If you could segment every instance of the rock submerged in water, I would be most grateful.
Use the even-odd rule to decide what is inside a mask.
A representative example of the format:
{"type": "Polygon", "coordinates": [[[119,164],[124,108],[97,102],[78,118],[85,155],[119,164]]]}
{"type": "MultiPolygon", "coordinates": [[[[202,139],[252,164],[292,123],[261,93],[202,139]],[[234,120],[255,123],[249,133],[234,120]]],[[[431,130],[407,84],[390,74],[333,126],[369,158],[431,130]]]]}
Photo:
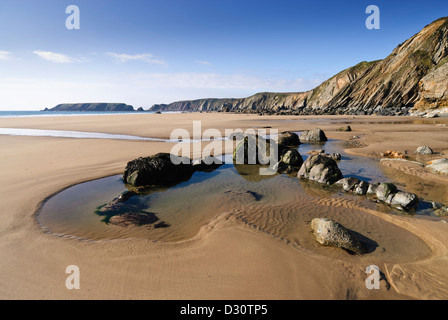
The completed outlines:
{"type": "Polygon", "coordinates": [[[321,183],[330,185],[342,179],[342,174],[337,164],[334,160],[324,156],[318,155],[313,155],[308,158],[304,163],[300,169],[298,173],[298,178],[309,179],[321,183]]]}
{"type": "Polygon", "coordinates": [[[150,225],[155,223],[160,220],[154,213],[138,212],[129,212],[110,217],[109,222],[107,223],[114,225],[120,226],[122,227],[137,226],[150,225]]]}
{"type": "Polygon", "coordinates": [[[302,132],[302,133],[299,138],[301,142],[324,142],[328,141],[328,140],[325,134],[321,129],[317,128],[312,130],[302,132]]]}
{"type": "Polygon", "coordinates": [[[316,218],[311,221],[311,228],[317,242],[322,245],[327,246],[338,247],[349,251],[358,254],[362,254],[366,252],[365,248],[363,246],[358,239],[357,239],[343,226],[337,222],[329,219],[323,218],[316,218]]]}

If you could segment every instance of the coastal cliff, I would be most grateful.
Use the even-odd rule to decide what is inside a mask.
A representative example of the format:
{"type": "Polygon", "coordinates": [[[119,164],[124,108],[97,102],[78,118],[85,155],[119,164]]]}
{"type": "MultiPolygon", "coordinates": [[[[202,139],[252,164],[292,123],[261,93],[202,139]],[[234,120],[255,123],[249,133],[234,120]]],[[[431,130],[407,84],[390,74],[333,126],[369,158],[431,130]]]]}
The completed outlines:
{"type": "Polygon", "coordinates": [[[295,114],[299,115],[316,114],[337,114],[368,115],[372,114],[389,115],[403,115],[419,112],[427,112],[448,107],[448,39],[448,17],[444,17],[433,22],[418,33],[398,46],[386,59],[369,62],[362,62],[341,72],[324,82],[316,88],[307,92],[297,93],[259,93],[247,98],[237,99],[203,99],[191,101],[183,101],[160,105],[154,105],[150,111],[210,111],[256,113],[295,114]]]}
{"type": "Polygon", "coordinates": [[[59,112],[123,112],[130,111],[130,112],[134,111],[133,106],[122,103],[81,103],[77,104],[61,104],[51,109],[46,109],[42,111],[59,112]]]}

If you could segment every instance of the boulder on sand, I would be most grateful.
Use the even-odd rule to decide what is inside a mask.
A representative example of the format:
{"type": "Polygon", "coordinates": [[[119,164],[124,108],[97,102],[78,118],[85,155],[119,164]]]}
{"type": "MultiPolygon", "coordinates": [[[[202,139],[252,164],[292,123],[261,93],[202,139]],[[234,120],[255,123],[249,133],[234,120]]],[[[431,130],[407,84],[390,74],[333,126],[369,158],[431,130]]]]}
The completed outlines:
{"type": "Polygon", "coordinates": [[[300,136],[300,141],[303,142],[324,142],[328,141],[328,140],[325,134],[321,129],[317,128],[312,130],[302,132],[302,133],[300,136]]]}
{"type": "Polygon", "coordinates": [[[315,155],[309,157],[304,163],[300,169],[298,173],[298,178],[309,179],[321,183],[331,185],[343,178],[341,171],[339,169],[337,164],[334,160],[324,156],[319,155],[315,155]]]}
{"type": "Polygon", "coordinates": [[[343,226],[337,222],[329,219],[323,218],[316,218],[311,221],[311,228],[313,232],[317,242],[322,245],[327,246],[338,247],[349,251],[357,254],[361,254],[365,253],[365,249],[358,239],[357,239],[343,226]]]}
{"type": "Polygon", "coordinates": [[[433,154],[433,150],[430,147],[426,146],[421,146],[417,148],[415,152],[416,154],[425,155],[431,155],[433,154]]]}

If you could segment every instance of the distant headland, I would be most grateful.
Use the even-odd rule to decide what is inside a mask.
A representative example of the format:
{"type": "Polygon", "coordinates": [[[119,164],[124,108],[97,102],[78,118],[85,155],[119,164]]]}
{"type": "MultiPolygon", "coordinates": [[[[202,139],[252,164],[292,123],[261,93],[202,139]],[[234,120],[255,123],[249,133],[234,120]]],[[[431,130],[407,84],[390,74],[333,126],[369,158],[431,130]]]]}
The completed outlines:
{"type": "MultiPolygon", "coordinates": [[[[131,112],[135,111],[133,106],[122,103],[78,103],[76,104],[60,104],[55,107],[50,109],[46,108],[41,111],[56,112],[131,112]]],[[[144,111],[140,107],[137,111],[144,111]]]]}

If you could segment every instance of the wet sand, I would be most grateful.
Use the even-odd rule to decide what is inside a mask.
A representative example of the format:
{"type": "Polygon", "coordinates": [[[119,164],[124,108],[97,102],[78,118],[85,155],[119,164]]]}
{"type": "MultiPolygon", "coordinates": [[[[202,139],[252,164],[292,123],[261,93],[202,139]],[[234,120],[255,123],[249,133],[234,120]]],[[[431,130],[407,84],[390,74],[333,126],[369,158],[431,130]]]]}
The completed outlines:
{"type": "MultiPolygon", "coordinates": [[[[2,169],[0,239],[0,298],[5,299],[404,299],[448,299],[448,293],[448,240],[448,224],[440,223],[447,218],[415,217],[386,214],[354,197],[342,195],[335,196],[309,186],[301,186],[309,194],[301,198],[296,195],[265,210],[269,203],[248,205],[245,199],[222,212],[217,204],[227,199],[215,199],[212,213],[199,231],[192,238],[175,242],[165,242],[142,239],[86,241],[45,233],[36,222],[35,214],[45,199],[66,188],[82,182],[122,173],[127,162],[137,157],[170,151],[172,145],[164,142],[0,136],[0,165],[2,169]],[[322,215],[335,219],[376,242],[375,250],[363,256],[352,256],[342,250],[317,246],[306,222],[313,217],[322,215]],[[366,267],[375,263],[385,275],[380,291],[372,291],[365,288],[366,267]],[[81,273],[81,290],[70,291],[65,288],[65,268],[70,265],[78,265],[81,273]]],[[[428,145],[438,152],[448,153],[448,126],[448,119],[383,118],[379,117],[301,117],[213,114],[183,114],[139,115],[0,119],[0,127],[82,131],[131,135],[167,139],[174,128],[191,129],[193,120],[201,120],[204,128],[230,129],[235,128],[269,127],[296,132],[321,126],[330,138],[346,140],[356,134],[367,147],[345,150],[370,157],[390,149],[411,152],[421,145],[428,145]],[[353,132],[337,132],[346,123],[350,123],[353,132]]],[[[439,187],[448,185],[448,178],[436,175],[406,163],[382,162],[385,169],[396,171],[397,182],[416,192],[437,194],[439,187]],[[413,177],[421,178],[430,188],[414,186],[413,177]]],[[[448,204],[447,196],[440,193],[437,200],[448,204]]],[[[285,182],[284,195],[292,191],[285,182]]]]}

